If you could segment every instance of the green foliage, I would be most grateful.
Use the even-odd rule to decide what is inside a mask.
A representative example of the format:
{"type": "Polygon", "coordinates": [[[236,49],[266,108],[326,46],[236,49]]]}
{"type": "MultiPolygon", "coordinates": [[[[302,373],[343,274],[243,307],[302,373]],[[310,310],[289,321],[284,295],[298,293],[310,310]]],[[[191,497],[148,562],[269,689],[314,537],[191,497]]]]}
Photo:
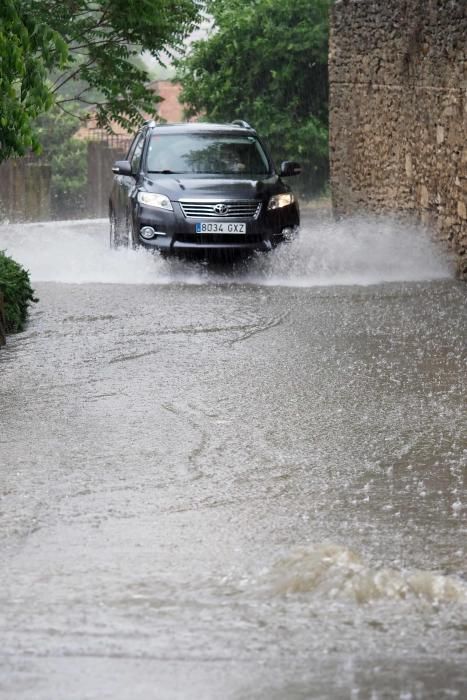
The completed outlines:
{"type": "Polygon", "coordinates": [[[94,106],[98,95],[96,108],[98,125],[109,129],[112,119],[130,130],[141,122],[141,114],[155,114],[158,99],[147,87],[149,75],[138,57],[142,50],[150,52],[156,58],[181,46],[184,38],[194,27],[199,15],[199,0],[96,0],[91,3],[87,0],[31,0],[36,19],[59,31],[69,48],[68,68],[60,74],[55,74],[52,90],[56,98],[56,103],[64,109],[75,112],[84,105],[94,106]]]}
{"type": "Polygon", "coordinates": [[[10,257],[7,256],[4,252],[0,251],[0,292],[4,294],[5,307],[6,333],[14,333],[23,330],[27,317],[29,303],[39,301],[34,296],[34,292],[30,284],[29,273],[10,257]]]}
{"type": "Polygon", "coordinates": [[[48,24],[33,17],[29,12],[28,3],[24,0],[3,0],[0,4],[0,161],[14,154],[23,155],[29,148],[38,151],[40,147],[31,125],[31,119],[52,106],[53,99],[51,91],[46,81],[47,71],[55,66],[64,64],[68,53],[66,45],[58,32],[53,30],[48,24]]]}
{"type": "Polygon", "coordinates": [[[185,36],[192,30],[199,15],[199,0],[70,0],[0,0],[0,161],[13,155],[22,155],[30,148],[39,152],[40,146],[31,121],[57,104],[65,111],[78,114],[82,108],[97,105],[98,125],[109,129],[112,119],[131,130],[140,122],[142,113],[155,114],[157,98],[146,86],[149,76],[138,57],[143,49],[158,57],[180,46],[185,36]]]}
{"type": "Polygon", "coordinates": [[[318,189],[325,184],[328,174],[328,92],[327,69],[329,0],[295,0],[289,3],[282,0],[211,0],[207,6],[215,21],[215,31],[206,39],[195,43],[190,54],[178,62],[177,76],[183,87],[182,100],[188,105],[187,116],[202,114],[212,121],[229,121],[235,118],[245,119],[266,137],[276,160],[296,159],[302,162],[307,173],[308,187],[318,189]]]}
{"type": "Polygon", "coordinates": [[[52,202],[55,216],[74,216],[78,213],[83,213],[86,203],[87,177],[87,144],[73,137],[80,125],[78,118],[63,112],[56,107],[36,120],[35,125],[44,156],[52,170],[51,190],[52,202]]]}
{"type": "Polygon", "coordinates": [[[66,215],[84,210],[86,203],[87,177],[87,143],[74,139],[69,139],[63,146],[53,153],[50,162],[52,169],[51,194],[54,208],[58,214],[66,215]]]}

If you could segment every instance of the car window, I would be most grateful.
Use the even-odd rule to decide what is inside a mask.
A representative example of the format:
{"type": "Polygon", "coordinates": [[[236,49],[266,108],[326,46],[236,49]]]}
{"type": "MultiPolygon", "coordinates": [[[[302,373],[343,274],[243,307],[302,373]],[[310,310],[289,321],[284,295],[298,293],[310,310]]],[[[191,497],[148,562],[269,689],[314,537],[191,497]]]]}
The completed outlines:
{"type": "Polygon", "coordinates": [[[138,134],[136,134],[131,143],[130,147],[126,156],[126,160],[131,162],[131,159],[133,155],[135,148],[140,136],[139,132],[138,134]]]}
{"type": "Polygon", "coordinates": [[[266,155],[256,136],[229,134],[214,134],[154,134],[151,138],[148,150],[147,161],[147,171],[158,173],[188,173],[237,175],[267,175],[271,169],[266,155]]]}
{"type": "Polygon", "coordinates": [[[141,158],[143,150],[145,138],[145,134],[141,134],[136,142],[135,147],[131,156],[130,155],[130,160],[132,168],[132,172],[136,174],[140,171],[141,158]]]}

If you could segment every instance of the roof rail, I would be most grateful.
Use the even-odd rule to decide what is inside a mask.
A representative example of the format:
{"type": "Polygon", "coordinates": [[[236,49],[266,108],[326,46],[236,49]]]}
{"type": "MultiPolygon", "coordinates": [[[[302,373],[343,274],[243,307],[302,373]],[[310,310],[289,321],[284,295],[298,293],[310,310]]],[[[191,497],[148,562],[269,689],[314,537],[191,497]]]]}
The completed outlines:
{"type": "Polygon", "coordinates": [[[143,122],[143,126],[147,126],[151,127],[151,128],[156,126],[156,121],[155,123],[154,119],[148,119],[150,120],[146,120],[143,122]]]}
{"type": "Polygon", "coordinates": [[[245,121],[240,119],[237,119],[232,121],[232,124],[240,126],[244,128],[251,129],[253,130],[253,127],[245,121]]]}

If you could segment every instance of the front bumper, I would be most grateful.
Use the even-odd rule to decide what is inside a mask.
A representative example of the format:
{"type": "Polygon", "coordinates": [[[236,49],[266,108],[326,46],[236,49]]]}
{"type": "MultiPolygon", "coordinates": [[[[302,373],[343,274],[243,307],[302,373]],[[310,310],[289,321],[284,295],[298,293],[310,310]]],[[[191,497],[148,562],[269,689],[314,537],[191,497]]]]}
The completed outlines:
{"type": "MultiPolygon", "coordinates": [[[[287,227],[297,228],[299,224],[299,216],[297,207],[292,205],[279,210],[268,211],[263,209],[257,219],[236,217],[235,223],[246,223],[246,233],[240,234],[196,233],[195,224],[206,219],[192,218],[185,217],[178,202],[172,202],[174,212],[149,207],[136,203],[134,228],[138,235],[138,243],[144,248],[169,254],[195,254],[214,253],[228,251],[242,253],[258,251],[268,252],[284,239],[283,229],[287,227]],[[143,226],[151,226],[159,233],[154,239],[144,239],[139,232],[143,226]]],[[[231,223],[233,219],[211,217],[207,220],[211,223],[231,223]]]]}

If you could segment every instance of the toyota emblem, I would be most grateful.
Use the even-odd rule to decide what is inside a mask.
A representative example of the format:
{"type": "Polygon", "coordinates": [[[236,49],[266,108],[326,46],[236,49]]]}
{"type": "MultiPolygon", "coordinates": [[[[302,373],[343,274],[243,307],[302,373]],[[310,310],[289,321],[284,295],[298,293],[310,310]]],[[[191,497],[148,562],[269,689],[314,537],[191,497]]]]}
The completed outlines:
{"type": "Polygon", "coordinates": [[[227,214],[229,210],[227,205],[221,203],[214,205],[214,210],[217,214],[222,216],[227,214]]]}

